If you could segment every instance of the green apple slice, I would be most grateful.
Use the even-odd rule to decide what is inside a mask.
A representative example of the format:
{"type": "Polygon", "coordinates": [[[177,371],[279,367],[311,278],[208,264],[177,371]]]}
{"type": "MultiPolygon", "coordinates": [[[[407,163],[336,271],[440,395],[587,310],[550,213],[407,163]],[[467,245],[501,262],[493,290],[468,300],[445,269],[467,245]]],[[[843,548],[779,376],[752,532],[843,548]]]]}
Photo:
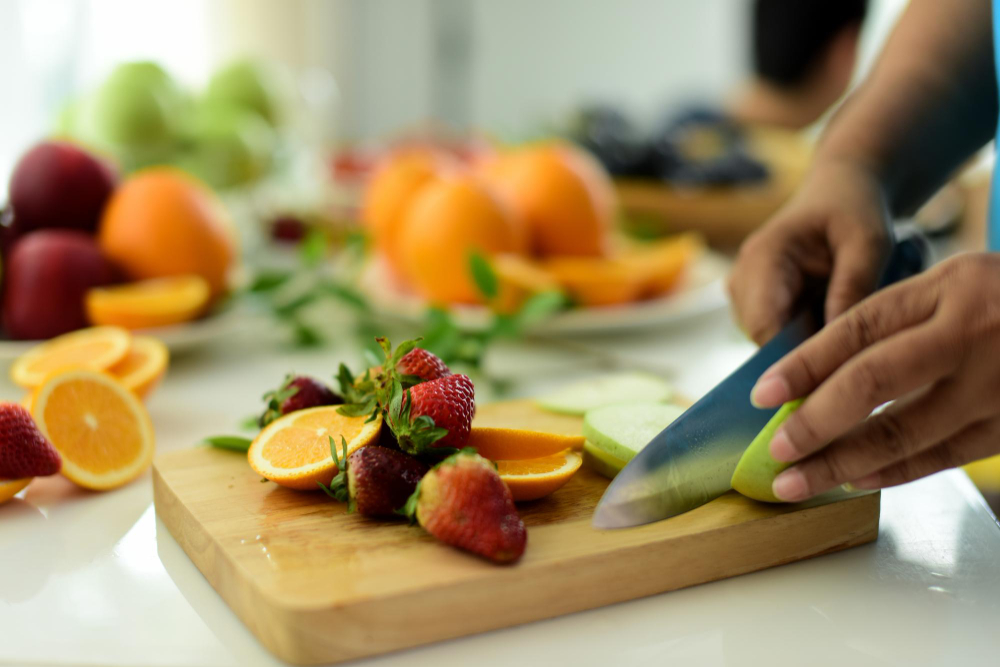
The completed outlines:
{"type": "Polygon", "coordinates": [[[637,372],[621,372],[598,377],[571,384],[546,396],[537,399],[537,404],[540,408],[556,413],[578,415],[583,415],[591,410],[606,406],[640,403],[658,403],[670,400],[674,394],[671,385],[660,378],[650,374],[637,372]]]}
{"type": "Polygon", "coordinates": [[[595,446],[616,459],[628,462],[658,434],[683,413],[684,409],[676,405],[651,403],[637,403],[629,405],[617,405],[604,407],[589,411],[584,417],[583,432],[585,438],[595,446]]]}
{"type": "Polygon", "coordinates": [[[583,447],[583,465],[593,470],[599,474],[612,479],[623,469],[627,462],[611,455],[599,448],[589,441],[585,441],[583,447]]]}
{"type": "Polygon", "coordinates": [[[778,503],[783,502],[773,494],[772,485],[778,474],[790,467],[792,463],[775,461],[770,454],[769,445],[779,426],[793,413],[798,409],[804,399],[799,399],[783,405],[754,439],[743,454],[736,467],[731,482],[733,489],[745,496],[763,502],[778,503]]]}

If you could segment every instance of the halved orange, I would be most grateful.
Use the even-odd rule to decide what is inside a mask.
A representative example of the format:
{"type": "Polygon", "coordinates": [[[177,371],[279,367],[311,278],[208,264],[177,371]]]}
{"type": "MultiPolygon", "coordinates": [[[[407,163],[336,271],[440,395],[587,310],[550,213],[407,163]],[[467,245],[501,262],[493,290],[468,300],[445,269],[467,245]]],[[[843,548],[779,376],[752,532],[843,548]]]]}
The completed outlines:
{"type": "Polygon", "coordinates": [[[27,478],[12,480],[0,480],[0,504],[7,502],[27,486],[35,478],[27,478]]]}
{"type": "Polygon", "coordinates": [[[381,426],[381,417],[366,423],[367,416],[349,417],[339,414],[336,406],[324,406],[292,412],[276,420],[263,429],[250,446],[248,453],[248,460],[252,468],[263,477],[280,485],[299,490],[318,490],[318,482],[328,485],[336,474],[338,469],[331,454],[330,441],[331,436],[341,456],[341,438],[346,439],[348,456],[358,449],[377,441],[381,426]]]}
{"type": "Polygon", "coordinates": [[[88,291],[85,300],[88,318],[94,325],[113,325],[132,330],[173,325],[193,320],[203,313],[211,294],[210,286],[204,278],[193,274],[145,280],[122,285],[94,288],[88,291]]]}
{"type": "Polygon", "coordinates": [[[127,354],[123,359],[109,369],[110,373],[120,380],[126,387],[142,398],[146,397],[164,376],[169,363],[169,352],[166,346],[158,339],[144,336],[135,336],[127,354]]]}
{"type": "Polygon", "coordinates": [[[578,452],[568,451],[545,457],[514,461],[496,461],[497,468],[501,478],[509,488],[515,501],[526,501],[538,499],[548,495],[565,485],[579,469],[582,463],[582,457],[578,452]]]}
{"type": "Polygon", "coordinates": [[[123,327],[104,326],[84,329],[59,336],[33,348],[14,361],[10,370],[10,378],[16,384],[25,388],[32,388],[38,386],[53,372],[69,368],[84,368],[96,370],[105,370],[122,360],[130,348],[131,336],[123,327]]]}
{"type": "Polygon", "coordinates": [[[32,414],[39,428],[59,452],[63,459],[62,474],[78,485],[95,490],[116,488],[136,478],[150,466],[154,451],[155,436],[149,416],[139,399],[120,382],[106,373],[82,369],[58,372],[49,377],[34,393],[32,414]]]}
{"type": "Polygon", "coordinates": [[[582,435],[576,436],[564,435],[519,429],[472,426],[466,446],[476,449],[480,456],[495,461],[508,461],[539,458],[550,456],[572,449],[582,448],[584,440],[582,435]]]}

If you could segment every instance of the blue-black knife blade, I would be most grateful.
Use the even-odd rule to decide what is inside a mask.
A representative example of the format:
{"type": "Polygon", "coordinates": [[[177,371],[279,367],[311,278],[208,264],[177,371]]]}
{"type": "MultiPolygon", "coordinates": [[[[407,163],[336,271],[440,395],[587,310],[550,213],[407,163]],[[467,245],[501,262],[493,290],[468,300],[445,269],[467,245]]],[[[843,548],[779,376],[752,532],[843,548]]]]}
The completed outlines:
{"type": "MultiPolygon", "coordinates": [[[[636,526],[668,518],[701,506],[729,490],[731,478],[740,457],[754,437],[759,433],[776,411],[758,409],[750,403],[750,393],[757,380],[770,366],[807,339],[822,326],[822,307],[825,295],[821,290],[810,301],[808,306],[746,362],[658,435],[629,462],[607,489],[594,513],[593,526],[604,529],[636,526]]],[[[913,275],[921,270],[928,257],[926,242],[919,236],[898,242],[883,275],[882,286],[913,275]]]]}

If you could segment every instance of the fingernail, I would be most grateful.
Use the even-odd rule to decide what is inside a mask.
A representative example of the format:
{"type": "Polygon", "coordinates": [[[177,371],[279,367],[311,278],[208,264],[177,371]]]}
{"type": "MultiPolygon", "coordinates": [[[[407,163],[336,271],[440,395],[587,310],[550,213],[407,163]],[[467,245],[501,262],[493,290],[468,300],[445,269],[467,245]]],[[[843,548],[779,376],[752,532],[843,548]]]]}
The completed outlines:
{"type": "Polygon", "coordinates": [[[757,382],[751,392],[751,403],[757,408],[767,408],[780,406],[791,399],[791,391],[787,382],[781,375],[765,373],[757,382]]]}
{"type": "Polygon", "coordinates": [[[772,485],[772,490],[775,496],[784,501],[789,502],[797,502],[808,498],[808,486],[804,475],[796,468],[790,468],[776,477],[772,485]]]}
{"type": "Polygon", "coordinates": [[[782,462],[791,462],[796,461],[799,457],[799,453],[796,447],[788,436],[785,427],[780,427],[772,438],[769,447],[769,452],[774,460],[782,462]]]}
{"type": "Polygon", "coordinates": [[[876,472],[863,477],[850,483],[855,489],[870,490],[881,488],[881,478],[880,474],[876,472]]]}

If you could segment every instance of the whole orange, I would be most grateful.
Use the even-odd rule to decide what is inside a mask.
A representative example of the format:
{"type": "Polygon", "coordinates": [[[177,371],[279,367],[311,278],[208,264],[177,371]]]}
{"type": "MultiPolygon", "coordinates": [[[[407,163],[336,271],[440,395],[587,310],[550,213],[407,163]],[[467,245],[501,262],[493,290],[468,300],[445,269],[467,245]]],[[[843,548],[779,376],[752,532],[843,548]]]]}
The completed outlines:
{"type": "Polygon", "coordinates": [[[379,166],[365,190],[362,205],[362,218],[371,233],[377,249],[389,259],[390,265],[398,265],[398,257],[395,249],[403,214],[412,197],[425,185],[453,167],[447,157],[427,149],[409,149],[395,153],[379,166]]]}
{"type": "Polygon", "coordinates": [[[230,221],[222,204],[210,189],[194,178],[179,170],[169,167],[153,167],[139,171],[122,183],[114,193],[103,213],[98,232],[99,244],[106,255],[126,272],[130,279],[139,280],[195,273],[206,280],[214,297],[226,292],[229,272],[235,260],[235,245],[230,221]]]}
{"type": "Polygon", "coordinates": [[[569,145],[558,143],[546,143],[519,149],[498,158],[480,169],[482,176],[525,222],[529,231],[533,253],[540,255],[602,256],[608,252],[615,205],[613,186],[607,172],[586,153],[569,145]]]}
{"type": "Polygon", "coordinates": [[[479,303],[482,299],[469,272],[469,257],[474,251],[488,256],[497,253],[517,253],[526,251],[525,235],[517,221],[477,178],[469,174],[442,178],[422,188],[407,208],[402,220],[398,246],[401,273],[416,292],[434,303],[479,303]]]}

